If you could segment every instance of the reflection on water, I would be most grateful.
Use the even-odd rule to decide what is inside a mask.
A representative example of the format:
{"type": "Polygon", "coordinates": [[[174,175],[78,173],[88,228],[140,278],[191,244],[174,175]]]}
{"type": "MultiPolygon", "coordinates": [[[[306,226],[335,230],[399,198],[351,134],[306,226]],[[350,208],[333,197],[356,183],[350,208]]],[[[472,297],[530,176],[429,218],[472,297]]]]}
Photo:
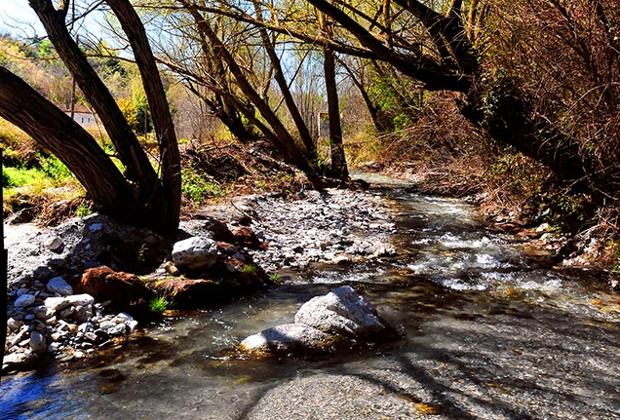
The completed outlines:
{"type": "Polygon", "coordinates": [[[304,409],[315,409],[316,418],[393,417],[392,409],[403,419],[422,413],[426,403],[445,418],[531,418],[535,417],[614,418],[620,410],[620,398],[617,386],[620,382],[620,301],[584,279],[532,265],[520,254],[513,238],[488,232],[468,205],[456,200],[420,196],[396,189],[374,191],[387,197],[395,211],[398,232],[392,239],[400,255],[375,262],[350,266],[317,266],[302,275],[289,273],[290,283],[234,303],[192,313],[181,313],[122,346],[61,372],[22,375],[2,380],[0,418],[244,418],[305,418],[304,409]],[[350,354],[335,354],[305,358],[283,357],[266,360],[245,359],[231,350],[246,336],[273,325],[292,321],[295,311],[305,301],[341,283],[351,284],[376,304],[381,314],[406,334],[400,341],[350,354]],[[300,390],[315,384],[326,395],[315,398],[300,390]],[[339,416],[330,414],[330,404],[341,404],[339,416]],[[338,402],[343,385],[347,383],[346,402],[338,402]],[[279,405],[287,414],[272,410],[279,405]]]}

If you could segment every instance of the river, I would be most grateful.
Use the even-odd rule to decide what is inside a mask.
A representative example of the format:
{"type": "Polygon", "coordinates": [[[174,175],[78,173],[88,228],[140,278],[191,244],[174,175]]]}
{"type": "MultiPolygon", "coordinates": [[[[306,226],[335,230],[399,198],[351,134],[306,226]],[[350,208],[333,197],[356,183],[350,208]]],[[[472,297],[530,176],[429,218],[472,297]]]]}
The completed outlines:
{"type": "Polygon", "coordinates": [[[564,418],[569,419],[620,419],[620,298],[582,272],[558,271],[524,255],[521,241],[509,235],[493,233],[479,219],[474,208],[458,200],[417,195],[402,186],[382,186],[370,191],[385,198],[393,210],[397,231],[391,239],[399,255],[370,263],[347,266],[316,266],[301,273],[286,273],[286,282],[249,298],[205,310],[180,313],[160,325],[150,327],[124,345],[113,348],[88,361],[77,361],[64,368],[53,366],[43,372],[23,374],[1,379],[0,418],[72,418],[333,419],[483,418],[488,419],[564,418]],[[298,307],[313,296],[324,293],[339,284],[350,284],[375,304],[381,314],[404,333],[401,340],[348,353],[260,360],[247,360],[231,351],[244,337],[265,328],[290,321],[298,307]]]}

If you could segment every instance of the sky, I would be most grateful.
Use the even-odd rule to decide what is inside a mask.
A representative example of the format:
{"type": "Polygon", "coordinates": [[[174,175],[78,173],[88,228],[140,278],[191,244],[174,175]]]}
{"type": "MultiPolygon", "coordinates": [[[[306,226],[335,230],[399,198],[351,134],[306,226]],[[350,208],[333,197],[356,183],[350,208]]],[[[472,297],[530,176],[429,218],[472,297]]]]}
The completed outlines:
{"type": "MultiPolygon", "coordinates": [[[[36,35],[41,36],[45,35],[43,28],[34,12],[30,7],[27,0],[0,0],[0,34],[7,32],[18,37],[31,38],[36,35]]],[[[91,15],[86,20],[86,26],[90,29],[100,27],[94,21],[95,17],[91,15]]],[[[93,0],[77,0],[78,10],[85,4],[90,4],[93,0]]]]}
{"type": "Polygon", "coordinates": [[[4,33],[8,32],[15,35],[31,37],[36,34],[40,35],[43,34],[42,27],[38,21],[35,12],[28,6],[28,0],[0,0],[0,33],[4,33]]]}

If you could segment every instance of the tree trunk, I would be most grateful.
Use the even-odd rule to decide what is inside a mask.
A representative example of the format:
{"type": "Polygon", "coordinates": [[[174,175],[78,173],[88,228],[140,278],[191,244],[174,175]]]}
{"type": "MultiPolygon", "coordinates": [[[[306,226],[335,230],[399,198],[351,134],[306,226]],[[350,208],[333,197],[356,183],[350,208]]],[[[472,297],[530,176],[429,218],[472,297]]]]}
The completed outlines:
{"type": "Polygon", "coordinates": [[[152,205],[159,208],[162,215],[162,229],[167,232],[174,233],[178,227],[181,201],[181,172],[180,157],[173,120],[170,111],[162,81],[143,25],[137,13],[128,0],[106,0],[116,15],[124,31],[127,35],[137,64],[139,69],[152,116],[154,126],[159,146],[163,193],[152,205]]]}
{"type": "Polygon", "coordinates": [[[343,143],[337,87],[335,73],[335,58],[333,50],[329,48],[324,48],[324,68],[328,107],[330,140],[331,150],[331,171],[333,176],[345,182],[349,178],[343,143]]]}
{"type": "Polygon", "coordinates": [[[298,147],[295,140],[286,129],[278,117],[270,108],[268,104],[261,98],[259,93],[254,88],[247,79],[242,70],[225,46],[218,37],[207,22],[201,17],[196,17],[197,24],[206,37],[221,56],[223,61],[227,64],[230,71],[235,78],[240,89],[256,107],[262,116],[272,128],[276,136],[276,145],[282,152],[286,160],[300,168],[312,180],[318,180],[318,175],[314,162],[309,161],[305,155],[298,147]]]}
{"type": "MultiPolygon", "coordinates": [[[[274,77],[279,87],[285,102],[298,131],[300,137],[306,148],[306,152],[309,158],[313,160],[317,159],[315,143],[305,122],[295,102],[286,80],[280,60],[276,52],[275,47],[267,31],[264,27],[260,27],[259,29],[263,45],[272,64],[274,72],[274,77]]],[[[262,12],[259,2],[255,0],[253,1],[257,16],[257,19],[261,22],[263,21],[262,12]]]]}
{"type": "Polygon", "coordinates": [[[24,81],[4,68],[0,66],[0,116],[23,130],[42,146],[58,157],[74,174],[84,187],[92,199],[101,206],[103,211],[121,220],[142,225],[152,224],[153,220],[152,215],[145,214],[145,210],[136,199],[130,185],[111,160],[99,146],[93,137],[72,119],[33,89],[24,81]]]}
{"type": "Polygon", "coordinates": [[[143,150],[111,94],[90,64],[78,46],[72,38],[65,25],[66,12],[62,10],[56,10],[50,0],[29,0],[29,4],[37,14],[58,54],[74,78],[87,100],[93,107],[105,128],[118,153],[120,159],[127,169],[127,177],[137,182],[144,191],[140,191],[142,197],[152,197],[153,190],[158,184],[157,176],[146,154],[143,150]]]}

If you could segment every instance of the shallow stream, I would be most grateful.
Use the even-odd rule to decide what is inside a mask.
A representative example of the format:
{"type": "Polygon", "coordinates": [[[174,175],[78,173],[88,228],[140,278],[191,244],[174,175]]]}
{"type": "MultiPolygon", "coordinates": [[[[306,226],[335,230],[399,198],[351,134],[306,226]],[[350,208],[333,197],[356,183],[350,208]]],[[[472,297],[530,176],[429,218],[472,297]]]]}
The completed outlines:
{"type": "Polygon", "coordinates": [[[117,418],[290,419],[299,418],[334,419],[453,418],[520,419],[525,418],[620,419],[620,298],[584,275],[558,271],[529,259],[522,251],[522,243],[513,237],[490,232],[477,217],[474,208],[458,200],[421,196],[410,192],[402,185],[380,186],[370,192],[385,197],[394,211],[397,233],[391,238],[399,255],[370,263],[345,266],[316,266],[302,274],[283,273],[285,284],[231,304],[169,318],[164,324],[147,329],[142,335],[89,361],[74,362],[66,368],[52,367],[48,371],[3,378],[0,387],[0,418],[117,418]],[[297,308],[305,301],[342,283],[350,284],[376,305],[380,313],[405,333],[400,341],[351,353],[308,358],[286,357],[262,361],[241,359],[229,351],[246,336],[270,326],[291,321],[297,308]]]}

